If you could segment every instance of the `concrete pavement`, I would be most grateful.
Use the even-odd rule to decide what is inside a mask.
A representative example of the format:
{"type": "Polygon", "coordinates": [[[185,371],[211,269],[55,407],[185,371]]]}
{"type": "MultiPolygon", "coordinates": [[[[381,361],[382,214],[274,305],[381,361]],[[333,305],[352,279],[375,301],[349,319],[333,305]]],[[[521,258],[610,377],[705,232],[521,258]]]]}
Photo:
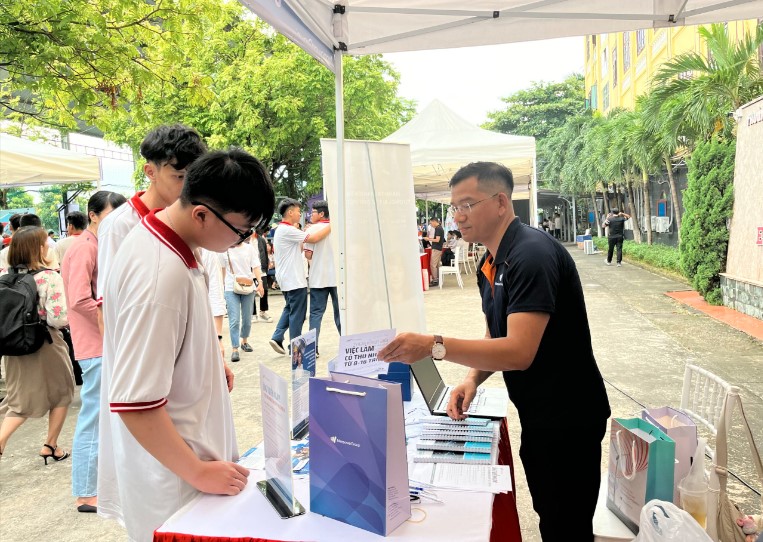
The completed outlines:
{"type": "MultiPolygon", "coordinates": [[[[614,417],[636,416],[641,406],[679,405],[684,365],[690,361],[741,387],[744,406],[759,444],[763,446],[763,344],[664,295],[667,291],[688,289],[687,285],[624,262],[623,267],[605,266],[603,255],[585,255],[571,244],[569,249],[577,263],[584,289],[596,356],[607,386],[614,417]]],[[[57,541],[124,541],[124,530],[115,523],[92,515],[76,513],[70,493],[71,460],[45,466],[37,454],[46,432],[47,420],[29,420],[11,439],[0,461],[0,541],[9,542],[43,539],[57,541]]],[[[242,361],[231,365],[237,378],[232,397],[240,450],[261,441],[258,365],[261,361],[287,378],[290,366],[287,357],[277,355],[267,344],[275,323],[254,323],[250,340],[255,352],[241,353],[242,361]]],[[[484,336],[484,322],[473,276],[466,276],[464,290],[457,287],[454,277],[446,277],[444,287],[424,294],[428,331],[449,336],[476,338],[484,336]]],[[[513,407],[508,414],[517,468],[517,495],[525,541],[540,541],[535,517],[517,454],[521,434],[513,407]]],[[[731,433],[730,467],[748,481],[755,481],[744,438],[739,431],[731,433]]],[[[318,370],[324,373],[331,353],[338,348],[338,337],[329,308],[323,322],[318,370]]],[[[69,449],[80,401],[76,396],[59,443],[69,449]]],[[[456,383],[467,371],[456,364],[442,363],[440,368],[447,383],[456,383]]],[[[755,503],[755,494],[738,484],[732,484],[733,496],[751,508],[755,503]]],[[[569,412],[559,413],[559,423],[564,423],[564,416],[585,414],[575,412],[575,383],[570,382],[569,412]]],[[[271,295],[271,315],[277,318],[284,304],[281,295],[271,295]]],[[[502,378],[493,375],[486,385],[503,386],[502,378]]],[[[603,468],[606,464],[608,437],[605,436],[603,468]]],[[[4,394],[4,381],[0,381],[0,395],[4,394]]]]}

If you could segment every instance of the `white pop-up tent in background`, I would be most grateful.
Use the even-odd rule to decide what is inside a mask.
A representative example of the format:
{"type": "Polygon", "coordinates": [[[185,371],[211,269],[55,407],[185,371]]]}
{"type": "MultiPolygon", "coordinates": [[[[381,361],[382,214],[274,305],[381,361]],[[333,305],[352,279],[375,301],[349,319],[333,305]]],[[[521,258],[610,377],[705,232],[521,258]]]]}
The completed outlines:
{"type": "Polygon", "coordinates": [[[66,149],[9,135],[0,132],[0,186],[5,188],[9,187],[96,181],[101,178],[101,169],[98,157],[80,154],[66,149]]]}

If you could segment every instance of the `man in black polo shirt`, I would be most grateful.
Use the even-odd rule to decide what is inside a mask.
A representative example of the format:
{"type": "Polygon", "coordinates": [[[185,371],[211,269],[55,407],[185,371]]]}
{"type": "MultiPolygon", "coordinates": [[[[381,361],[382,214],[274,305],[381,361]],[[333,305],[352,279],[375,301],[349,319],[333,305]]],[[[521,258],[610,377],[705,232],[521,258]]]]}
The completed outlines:
{"type": "Polygon", "coordinates": [[[601,450],[610,410],[604,383],[594,358],[582,287],[574,262],[566,249],[549,234],[520,223],[514,212],[511,200],[514,180],[509,169],[499,164],[479,162],[461,168],[450,181],[453,215],[465,240],[484,244],[488,251],[482,260],[478,280],[487,327],[485,339],[471,340],[407,333],[400,334],[378,354],[381,359],[412,363],[428,355],[471,367],[467,379],[453,390],[448,408],[449,417],[462,420],[478,388],[493,372],[501,371],[522,426],[520,455],[544,540],[593,540],[592,524],[601,476],[601,450]]]}
{"type": "Polygon", "coordinates": [[[621,212],[617,209],[613,208],[605,221],[604,226],[609,228],[608,233],[608,251],[606,264],[611,265],[614,250],[617,246],[617,266],[620,267],[622,263],[622,251],[624,236],[624,223],[631,217],[625,213],[621,212]]]}

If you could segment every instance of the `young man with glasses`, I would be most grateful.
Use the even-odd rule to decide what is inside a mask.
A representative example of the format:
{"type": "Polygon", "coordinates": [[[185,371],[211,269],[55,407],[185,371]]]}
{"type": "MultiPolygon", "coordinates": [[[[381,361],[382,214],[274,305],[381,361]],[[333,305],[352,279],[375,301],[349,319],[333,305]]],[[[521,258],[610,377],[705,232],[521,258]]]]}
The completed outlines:
{"type": "Polygon", "coordinates": [[[279,213],[282,217],[273,238],[276,278],[285,300],[285,306],[269,344],[279,354],[287,354],[283,342],[288,328],[290,341],[302,334],[307,307],[307,283],[302,251],[304,243],[316,243],[324,239],[330,232],[330,228],[323,228],[319,231],[305,232],[298,228],[301,217],[301,204],[294,199],[286,198],[279,203],[279,213]]]}
{"type": "Polygon", "coordinates": [[[487,327],[484,339],[472,340],[408,333],[399,335],[379,353],[379,359],[411,363],[431,355],[436,359],[445,359],[472,368],[464,381],[452,391],[447,410],[452,419],[464,419],[479,386],[494,372],[502,372],[511,399],[517,409],[522,429],[520,453],[534,507],[540,518],[540,529],[543,540],[564,540],[573,532],[576,540],[593,540],[592,522],[600,484],[602,443],[610,411],[606,390],[594,357],[582,287],[574,261],[563,245],[539,230],[520,223],[514,212],[511,200],[513,178],[510,170],[500,164],[480,162],[462,167],[450,181],[454,218],[465,241],[483,243],[488,249],[481,262],[478,280],[487,327]],[[572,467],[559,452],[567,444],[574,446],[578,459],[572,467]],[[568,411],[572,391],[577,414],[572,424],[561,420],[560,415],[568,411]],[[559,499],[558,487],[575,487],[574,499],[559,499]]]}
{"type": "Polygon", "coordinates": [[[180,199],[163,210],[154,209],[127,235],[113,261],[112,272],[106,279],[104,313],[105,334],[102,381],[98,489],[98,514],[120,520],[127,528],[129,540],[151,542],[154,529],[201,492],[237,496],[247,484],[248,470],[236,464],[238,454],[229,394],[233,386],[233,374],[225,365],[215,338],[213,318],[209,307],[206,271],[194,256],[201,249],[221,253],[249,238],[257,225],[273,216],[274,190],[266,169],[257,159],[241,150],[209,152],[190,165],[180,199]]]}

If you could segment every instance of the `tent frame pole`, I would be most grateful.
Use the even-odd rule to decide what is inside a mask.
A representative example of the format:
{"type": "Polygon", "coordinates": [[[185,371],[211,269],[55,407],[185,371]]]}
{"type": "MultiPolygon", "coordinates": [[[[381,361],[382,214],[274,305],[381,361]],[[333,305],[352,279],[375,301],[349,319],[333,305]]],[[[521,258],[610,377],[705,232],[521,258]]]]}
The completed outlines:
{"type": "Polygon", "coordinates": [[[337,188],[335,212],[336,221],[331,221],[340,226],[336,230],[338,243],[338,261],[339,267],[337,288],[339,300],[340,324],[342,330],[346,333],[348,319],[346,299],[347,287],[346,254],[346,223],[345,216],[346,204],[345,177],[344,114],[343,85],[343,54],[341,50],[335,48],[334,55],[336,126],[337,158],[337,188]]]}

